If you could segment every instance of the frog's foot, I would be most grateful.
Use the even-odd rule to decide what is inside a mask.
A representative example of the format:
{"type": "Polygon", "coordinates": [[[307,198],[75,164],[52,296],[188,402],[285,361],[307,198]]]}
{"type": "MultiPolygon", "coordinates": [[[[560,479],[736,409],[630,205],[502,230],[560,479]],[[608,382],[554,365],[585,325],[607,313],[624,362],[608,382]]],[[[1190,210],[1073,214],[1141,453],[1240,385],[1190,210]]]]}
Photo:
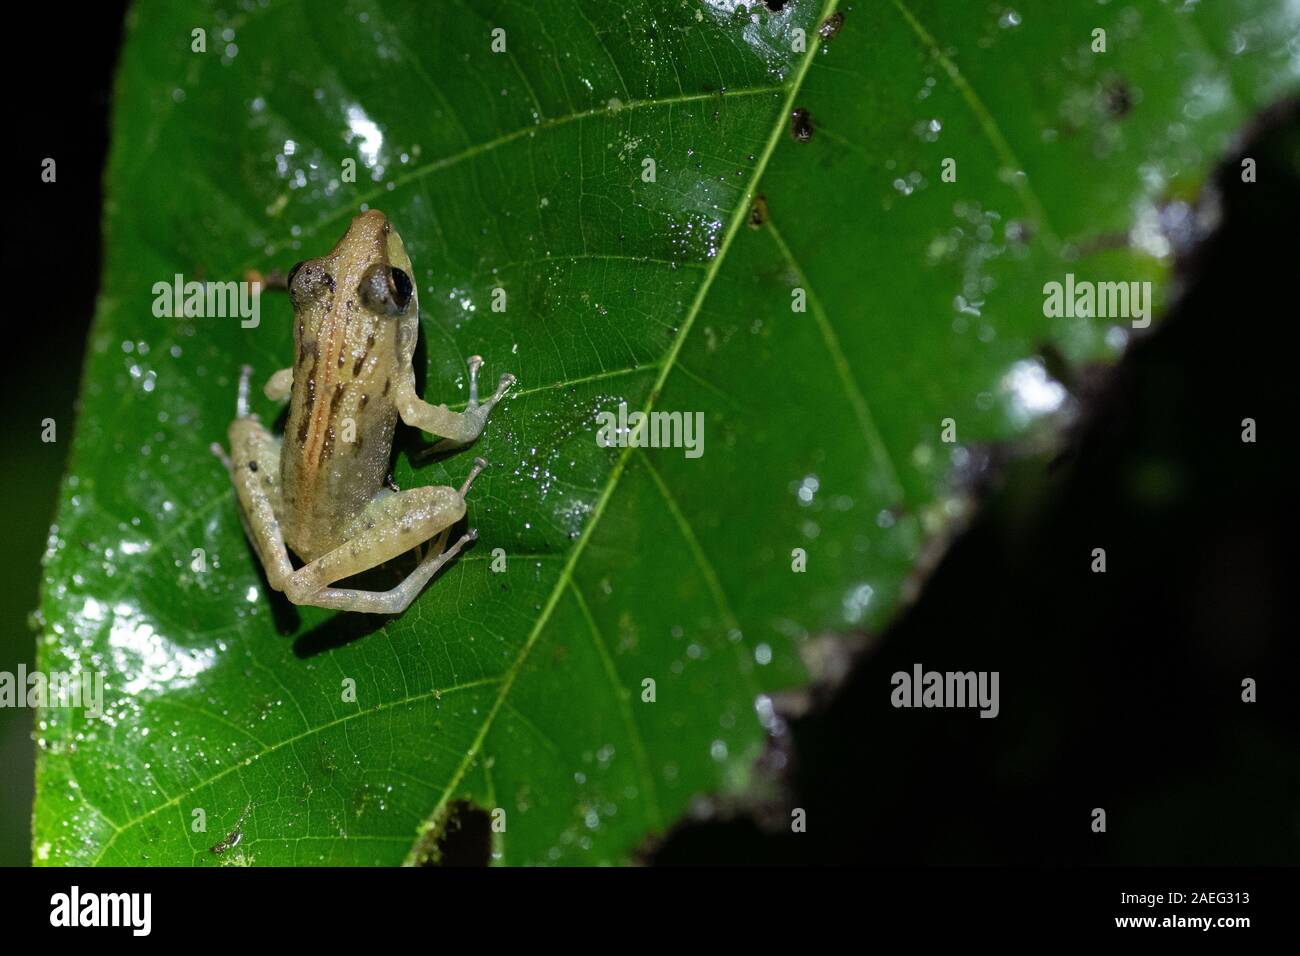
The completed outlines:
{"type": "Polygon", "coordinates": [[[478,391],[478,374],[484,362],[481,356],[475,355],[470,357],[468,362],[470,373],[470,393],[466,413],[477,412],[481,409],[484,421],[494,405],[501,400],[516,380],[515,376],[510,373],[503,374],[493,395],[484,403],[480,406],[478,391]]]}

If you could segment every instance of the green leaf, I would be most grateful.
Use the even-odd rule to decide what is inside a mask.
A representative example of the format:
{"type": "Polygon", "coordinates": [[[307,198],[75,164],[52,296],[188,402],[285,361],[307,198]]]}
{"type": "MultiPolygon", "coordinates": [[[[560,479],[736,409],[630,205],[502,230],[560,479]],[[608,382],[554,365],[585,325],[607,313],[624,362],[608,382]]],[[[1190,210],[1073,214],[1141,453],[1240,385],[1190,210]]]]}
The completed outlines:
{"type": "MultiPolygon", "coordinates": [[[[1049,373],[1113,357],[1131,332],[1127,319],[1045,318],[1043,284],[1056,280],[1152,281],[1163,300],[1170,255],[1160,224],[1175,221],[1249,114],[1297,84],[1297,8],[1263,1],[998,4],[905,0],[740,5],[729,0],[459,0],[451,4],[145,3],[134,6],[118,77],[105,218],[107,256],[70,467],[46,564],[40,661],[44,670],[106,674],[105,715],[49,707],[41,713],[34,851],[37,862],[125,864],[392,864],[424,858],[454,805],[504,810],[493,859],[508,864],[626,862],[705,794],[750,799],[765,779],[755,766],[778,722],[770,694],[806,685],[828,635],[880,630],[967,502],[960,480],[986,443],[1022,439],[1053,426],[1072,404],[1049,373]],[[284,295],[267,291],[255,329],[234,318],[155,318],[153,285],[175,277],[227,281],[324,253],[363,205],[386,211],[411,251],[421,298],[426,398],[464,403],[467,355],[485,355],[488,380],[509,369],[521,380],[472,453],[422,463],[407,433],[395,467],[399,484],[460,484],[475,452],[492,463],[469,497],[479,541],[395,620],[291,608],[271,595],[244,540],[230,484],[207,445],[225,439],[239,366],[252,363],[258,383],[291,358],[290,308],[284,295]],[[628,408],[703,414],[703,452],[597,447],[597,414],[628,408]],[[941,441],[943,419],[955,421],[957,444],[941,441]],[[956,160],[956,182],[941,180],[943,159],[956,160]]],[[[269,421],[278,411],[258,393],[254,406],[269,421]]]]}

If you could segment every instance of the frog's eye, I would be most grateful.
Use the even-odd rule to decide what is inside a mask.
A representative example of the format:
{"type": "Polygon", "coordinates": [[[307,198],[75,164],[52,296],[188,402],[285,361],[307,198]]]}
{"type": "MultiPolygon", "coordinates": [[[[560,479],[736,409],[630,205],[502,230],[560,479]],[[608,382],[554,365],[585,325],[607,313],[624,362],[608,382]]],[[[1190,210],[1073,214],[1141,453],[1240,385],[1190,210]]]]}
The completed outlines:
{"type": "Polygon", "coordinates": [[[390,271],[394,289],[394,299],[400,310],[405,310],[410,300],[413,290],[413,286],[410,278],[402,269],[392,268],[390,271]]]}
{"type": "Polygon", "coordinates": [[[376,262],[365,272],[358,288],[358,294],[364,306],[369,310],[388,315],[397,315],[404,311],[409,304],[413,289],[409,276],[400,269],[390,268],[376,262]]]}
{"type": "Polygon", "coordinates": [[[290,271],[287,278],[287,284],[294,303],[302,303],[319,296],[326,290],[332,293],[335,287],[334,279],[318,261],[308,260],[297,264],[290,271]]]}

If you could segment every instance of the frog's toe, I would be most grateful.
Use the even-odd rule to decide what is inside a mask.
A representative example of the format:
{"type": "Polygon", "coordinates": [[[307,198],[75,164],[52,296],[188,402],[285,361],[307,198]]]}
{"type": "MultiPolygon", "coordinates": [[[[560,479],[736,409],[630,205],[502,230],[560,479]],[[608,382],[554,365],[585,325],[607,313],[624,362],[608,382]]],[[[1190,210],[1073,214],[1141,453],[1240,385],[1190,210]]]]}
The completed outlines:
{"type": "Polygon", "coordinates": [[[481,457],[476,457],[470,472],[459,491],[462,500],[467,494],[474,481],[478,476],[488,465],[487,461],[481,457]]]}
{"type": "Polygon", "coordinates": [[[249,418],[249,397],[250,381],[253,370],[251,364],[245,364],[241,366],[237,395],[236,411],[239,418],[249,418]]]}
{"type": "Polygon", "coordinates": [[[493,406],[499,402],[516,382],[516,376],[508,372],[501,376],[499,383],[493,395],[481,407],[486,411],[490,411],[493,406]]]}

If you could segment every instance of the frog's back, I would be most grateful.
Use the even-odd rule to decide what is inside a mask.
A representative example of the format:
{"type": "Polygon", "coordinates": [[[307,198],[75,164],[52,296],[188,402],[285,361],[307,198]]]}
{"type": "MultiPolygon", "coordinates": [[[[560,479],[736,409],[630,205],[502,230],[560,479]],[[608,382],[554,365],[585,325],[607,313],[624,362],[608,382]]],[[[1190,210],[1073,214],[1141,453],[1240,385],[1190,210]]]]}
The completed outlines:
{"type": "Polygon", "coordinates": [[[383,490],[391,463],[391,445],[397,419],[396,407],[384,399],[370,400],[368,391],[335,382],[329,403],[337,402],[338,414],[333,422],[326,425],[316,458],[303,455],[301,441],[289,437],[313,421],[309,410],[290,413],[281,457],[283,521],[286,542],[303,560],[312,560],[342,543],[368,504],[383,490]],[[356,406],[364,404],[376,407],[358,412],[356,406]]]}

